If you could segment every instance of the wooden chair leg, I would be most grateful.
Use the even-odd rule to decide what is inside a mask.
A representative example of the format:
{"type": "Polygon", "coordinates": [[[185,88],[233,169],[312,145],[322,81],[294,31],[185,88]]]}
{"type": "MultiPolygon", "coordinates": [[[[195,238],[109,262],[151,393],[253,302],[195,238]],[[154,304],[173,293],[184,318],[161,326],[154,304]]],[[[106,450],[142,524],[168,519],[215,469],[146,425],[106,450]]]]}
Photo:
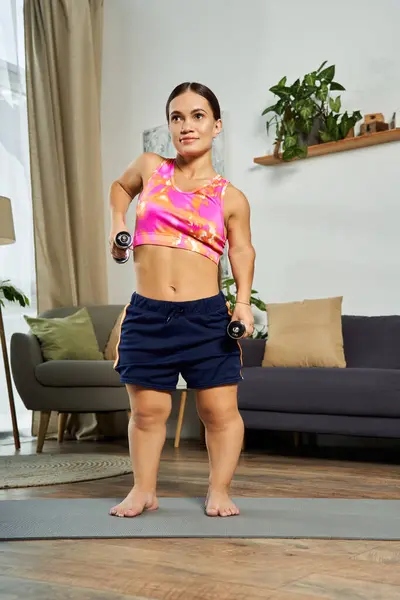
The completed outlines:
{"type": "Polygon", "coordinates": [[[70,413],[59,413],[58,418],[58,443],[62,443],[64,439],[64,434],[66,427],[67,421],[69,414],[70,413]]]}
{"type": "Polygon", "coordinates": [[[51,411],[40,411],[39,431],[38,432],[37,447],[36,449],[37,453],[41,453],[43,448],[45,437],[48,427],[51,415],[51,411]]]}
{"type": "Polygon", "coordinates": [[[176,428],[176,432],[174,446],[176,448],[178,448],[180,443],[180,439],[183,422],[185,407],[187,396],[187,390],[183,390],[181,394],[179,414],[176,428]]]}

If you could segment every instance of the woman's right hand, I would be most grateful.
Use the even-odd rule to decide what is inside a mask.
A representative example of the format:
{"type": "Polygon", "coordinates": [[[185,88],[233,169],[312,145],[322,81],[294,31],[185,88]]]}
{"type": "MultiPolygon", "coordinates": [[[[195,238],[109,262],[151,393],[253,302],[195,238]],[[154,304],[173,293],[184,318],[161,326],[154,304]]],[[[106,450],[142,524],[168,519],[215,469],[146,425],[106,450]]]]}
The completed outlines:
{"type": "Polygon", "coordinates": [[[113,258],[124,258],[126,254],[126,250],[119,248],[115,245],[115,241],[116,235],[122,231],[127,231],[127,227],[124,221],[117,221],[112,223],[111,231],[110,232],[109,241],[110,251],[113,258]]]}

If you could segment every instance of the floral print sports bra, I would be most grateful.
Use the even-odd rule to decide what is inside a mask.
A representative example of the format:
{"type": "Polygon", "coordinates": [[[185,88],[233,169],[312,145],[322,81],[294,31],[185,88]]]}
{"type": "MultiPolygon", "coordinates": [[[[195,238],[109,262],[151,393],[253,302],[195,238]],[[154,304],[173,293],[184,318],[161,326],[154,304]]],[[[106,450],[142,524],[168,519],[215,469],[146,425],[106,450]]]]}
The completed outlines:
{"type": "Polygon", "coordinates": [[[165,159],[151,176],[139,197],[136,212],[136,223],[133,241],[133,247],[148,244],[180,248],[196,252],[207,257],[217,264],[224,250],[226,239],[224,223],[223,198],[229,182],[217,174],[208,184],[193,192],[185,192],[178,189],[175,185],[173,179],[175,164],[175,159],[165,159]]]}

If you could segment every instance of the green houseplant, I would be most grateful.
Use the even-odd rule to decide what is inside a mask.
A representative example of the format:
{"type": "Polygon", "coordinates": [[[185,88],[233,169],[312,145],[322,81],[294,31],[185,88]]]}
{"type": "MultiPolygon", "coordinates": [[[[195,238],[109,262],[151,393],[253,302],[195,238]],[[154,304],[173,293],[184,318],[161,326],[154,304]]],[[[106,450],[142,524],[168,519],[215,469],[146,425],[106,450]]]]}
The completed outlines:
{"type": "Polygon", "coordinates": [[[278,156],[282,145],[282,160],[289,161],[296,158],[306,158],[308,146],[315,143],[322,143],[344,139],[362,117],[361,113],[357,110],[350,115],[347,111],[341,114],[341,96],[332,97],[332,92],[346,90],[343,86],[334,80],[335,74],[335,65],[324,67],[328,61],[324,61],[318,69],[307,74],[288,86],[286,76],[269,89],[278,99],[276,103],[268,107],[262,112],[262,116],[273,113],[266,124],[268,134],[272,124],[276,125],[275,156],[278,156]]]}
{"type": "Polygon", "coordinates": [[[0,281],[0,339],[2,350],[6,379],[9,401],[15,447],[17,450],[20,449],[20,442],[15,405],[11,377],[4,327],[2,312],[2,307],[5,307],[4,299],[10,302],[18,302],[23,307],[29,304],[28,298],[20,291],[10,284],[9,280],[0,281]]]}
{"type": "Polygon", "coordinates": [[[4,299],[10,302],[17,302],[23,307],[29,305],[29,300],[25,294],[10,284],[9,279],[4,281],[0,281],[0,306],[5,306],[4,299]]]}
{"type": "MultiPolygon", "coordinates": [[[[233,313],[236,303],[236,287],[235,280],[230,277],[225,277],[222,281],[222,285],[221,287],[225,297],[226,301],[229,303],[230,309],[233,313]]],[[[254,289],[251,290],[250,304],[254,306],[262,312],[266,312],[266,306],[264,302],[257,296],[258,292],[254,289]]],[[[265,326],[260,331],[255,328],[252,337],[256,339],[265,339],[267,336],[265,326]]]]}

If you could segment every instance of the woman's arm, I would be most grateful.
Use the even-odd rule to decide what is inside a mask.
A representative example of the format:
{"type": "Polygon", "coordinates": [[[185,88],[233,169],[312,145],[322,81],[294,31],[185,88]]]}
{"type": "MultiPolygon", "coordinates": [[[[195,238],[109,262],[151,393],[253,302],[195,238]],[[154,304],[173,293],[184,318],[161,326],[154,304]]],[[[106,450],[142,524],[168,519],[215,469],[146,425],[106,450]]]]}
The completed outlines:
{"type": "Polygon", "coordinates": [[[109,203],[111,214],[111,228],[109,238],[110,252],[114,258],[121,258],[125,255],[125,251],[115,246],[114,242],[115,238],[118,233],[127,229],[126,222],[126,215],[133,198],[139,194],[143,188],[151,174],[163,160],[162,156],[152,153],[144,153],[130,164],[121,176],[111,184],[109,196],[109,203]]]}
{"type": "Polygon", "coordinates": [[[245,195],[236,188],[232,186],[228,186],[225,196],[225,207],[227,215],[227,235],[229,247],[228,252],[228,256],[231,266],[232,274],[236,284],[237,292],[236,304],[234,312],[232,316],[232,320],[240,320],[245,323],[247,331],[247,335],[252,335],[254,328],[254,317],[250,305],[250,299],[254,273],[255,258],[256,254],[251,240],[250,217],[250,208],[249,203],[245,195]]]}
{"type": "Polygon", "coordinates": [[[225,200],[225,205],[228,213],[227,226],[227,235],[229,246],[228,255],[236,285],[237,291],[237,302],[241,302],[250,303],[250,298],[254,274],[255,252],[251,239],[250,220],[250,208],[249,203],[245,195],[233,186],[229,186],[226,191],[225,200]]]}
{"type": "Polygon", "coordinates": [[[119,222],[124,221],[132,199],[140,193],[147,178],[151,173],[163,159],[159,155],[152,153],[144,153],[131,163],[119,178],[112,183],[110,189],[109,200],[112,220],[119,222]]]}

